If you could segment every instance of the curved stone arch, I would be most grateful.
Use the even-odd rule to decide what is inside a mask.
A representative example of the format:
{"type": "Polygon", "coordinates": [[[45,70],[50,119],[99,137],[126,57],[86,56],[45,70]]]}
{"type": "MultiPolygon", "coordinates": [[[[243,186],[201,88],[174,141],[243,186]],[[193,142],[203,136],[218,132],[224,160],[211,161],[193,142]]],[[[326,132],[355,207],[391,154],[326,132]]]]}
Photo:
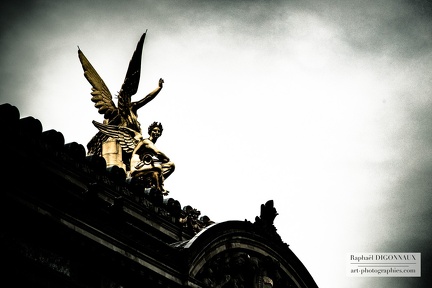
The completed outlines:
{"type": "Polygon", "coordinates": [[[231,287],[234,283],[228,282],[236,282],[236,285],[248,287],[318,287],[312,277],[302,263],[289,248],[287,244],[281,241],[277,241],[255,229],[254,224],[247,221],[228,221],[212,225],[203,230],[190,240],[184,247],[188,255],[188,275],[190,279],[194,279],[205,285],[202,287],[231,287]],[[244,282],[239,285],[237,282],[244,282]]]}

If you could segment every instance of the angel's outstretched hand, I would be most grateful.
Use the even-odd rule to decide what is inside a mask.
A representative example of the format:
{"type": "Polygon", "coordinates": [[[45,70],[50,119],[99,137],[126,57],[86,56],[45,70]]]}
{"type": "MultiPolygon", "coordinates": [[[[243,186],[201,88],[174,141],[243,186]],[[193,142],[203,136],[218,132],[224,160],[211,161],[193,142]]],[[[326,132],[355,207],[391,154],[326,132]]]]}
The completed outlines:
{"type": "Polygon", "coordinates": [[[161,77],[159,80],[159,87],[162,88],[163,86],[164,81],[161,77]]]}

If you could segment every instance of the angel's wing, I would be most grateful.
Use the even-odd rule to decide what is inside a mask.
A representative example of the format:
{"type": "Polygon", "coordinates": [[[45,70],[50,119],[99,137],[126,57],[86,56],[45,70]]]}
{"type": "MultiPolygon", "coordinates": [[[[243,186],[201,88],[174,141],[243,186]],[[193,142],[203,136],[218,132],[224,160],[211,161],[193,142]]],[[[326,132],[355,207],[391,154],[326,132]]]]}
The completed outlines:
{"type": "Polygon", "coordinates": [[[134,130],[127,127],[114,125],[104,124],[98,122],[93,120],[92,123],[104,134],[111,137],[115,138],[121,146],[125,152],[130,153],[134,150],[139,141],[142,139],[142,135],[138,132],[134,130]]]}
{"type": "Polygon", "coordinates": [[[127,72],[125,78],[118,96],[118,107],[120,111],[129,111],[131,101],[131,97],[137,92],[139,84],[140,78],[141,63],[143,46],[147,31],[141,36],[141,37],[137,45],[129,64],[127,72]]]}
{"type": "Polygon", "coordinates": [[[78,47],[78,55],[83,68],[85,77],[92,86],[92,90],[91,94],[92,96],[91,100],[95,103],[94,107],[95,106],[100,114],[104,114],[104,119],[112,119],[119,113],[112,99],[112,95],[104,82],[88,60],[80,49],[78,47]]]}

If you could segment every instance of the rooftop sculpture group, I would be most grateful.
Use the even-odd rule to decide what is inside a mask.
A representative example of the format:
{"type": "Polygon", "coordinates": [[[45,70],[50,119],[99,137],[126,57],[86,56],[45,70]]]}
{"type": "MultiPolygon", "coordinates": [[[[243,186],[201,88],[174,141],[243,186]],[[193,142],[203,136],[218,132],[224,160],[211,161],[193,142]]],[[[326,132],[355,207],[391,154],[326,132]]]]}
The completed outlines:
{"type": "Polygon", "coordinates": [[[164,194],[168,194],[163,185],[165,179],[173,173],[175,166],[168,156],[156,148],[155,143],[162,133],[163,128],[161,123],[153,122],[148,128],[149,138],[144,138],[137,115],[137,111],[156,97],[163,87],[164,80],[160,77],[158,87],[139,101],[132,102],[131,97],[137,93],[140,79],[141,59],[144,41],[146,36],[146,31],[141,37],[130,61],[126,75],[120,91],[117,96],[118,102],[116,107],[111,92],[102,79],[80,49],[78,47],[78,55],[84,71],[84,76],[92,86],[91,99],[100,114],[104,115],[103,124],[93,120],[93,123],[99,130],[87,145],[88,155],[99,155],[104,157],[108,166],[118,166],[124,169],[128,177],[134,178],[144,183],[147,188],[156,188],[164,194]]]}

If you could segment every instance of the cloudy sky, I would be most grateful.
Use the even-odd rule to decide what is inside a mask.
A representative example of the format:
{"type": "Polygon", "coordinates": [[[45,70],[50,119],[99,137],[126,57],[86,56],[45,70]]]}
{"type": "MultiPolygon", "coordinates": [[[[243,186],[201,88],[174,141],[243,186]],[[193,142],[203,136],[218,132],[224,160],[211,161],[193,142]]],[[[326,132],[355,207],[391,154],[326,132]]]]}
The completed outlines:
{"type": "Polygon", "coordinates": [[[429,287],[432,253],[432,73],[432,4],[422,0],[318,1],[72,1],[2,1],[0,24],[0,102],[16,105],[22,117],[33,116],[41,121],[44,131],[52,129],[62,132],[66,141],[85,145],[97,131],[90,121],[103,121],[90,99],[91,86],[84,77],[77,53],[78,45],[98,72],[114,95],[120,90],[131,56],[142,33],[148,31],[144,46],[140,87],[133,100],[139,100],[157,87],[159,77],[165,80],[164,88],[155,99],[139,111],[139,120],[144,128],[154,121],[162,122],[165,132],[156,144],[176,163],[176,170],[165,184],[171,196],[185,205],[191,205],[215,221],[254,219],[260,213],[259,206],[272,198],[279,214],[274,222],[278,232],[307,268],[320,288],[373,287],[429,287]],[[347,254],[360,252],[416,252],[422,255],[423,274],[421,278],[346,277],[347,254]]]}

